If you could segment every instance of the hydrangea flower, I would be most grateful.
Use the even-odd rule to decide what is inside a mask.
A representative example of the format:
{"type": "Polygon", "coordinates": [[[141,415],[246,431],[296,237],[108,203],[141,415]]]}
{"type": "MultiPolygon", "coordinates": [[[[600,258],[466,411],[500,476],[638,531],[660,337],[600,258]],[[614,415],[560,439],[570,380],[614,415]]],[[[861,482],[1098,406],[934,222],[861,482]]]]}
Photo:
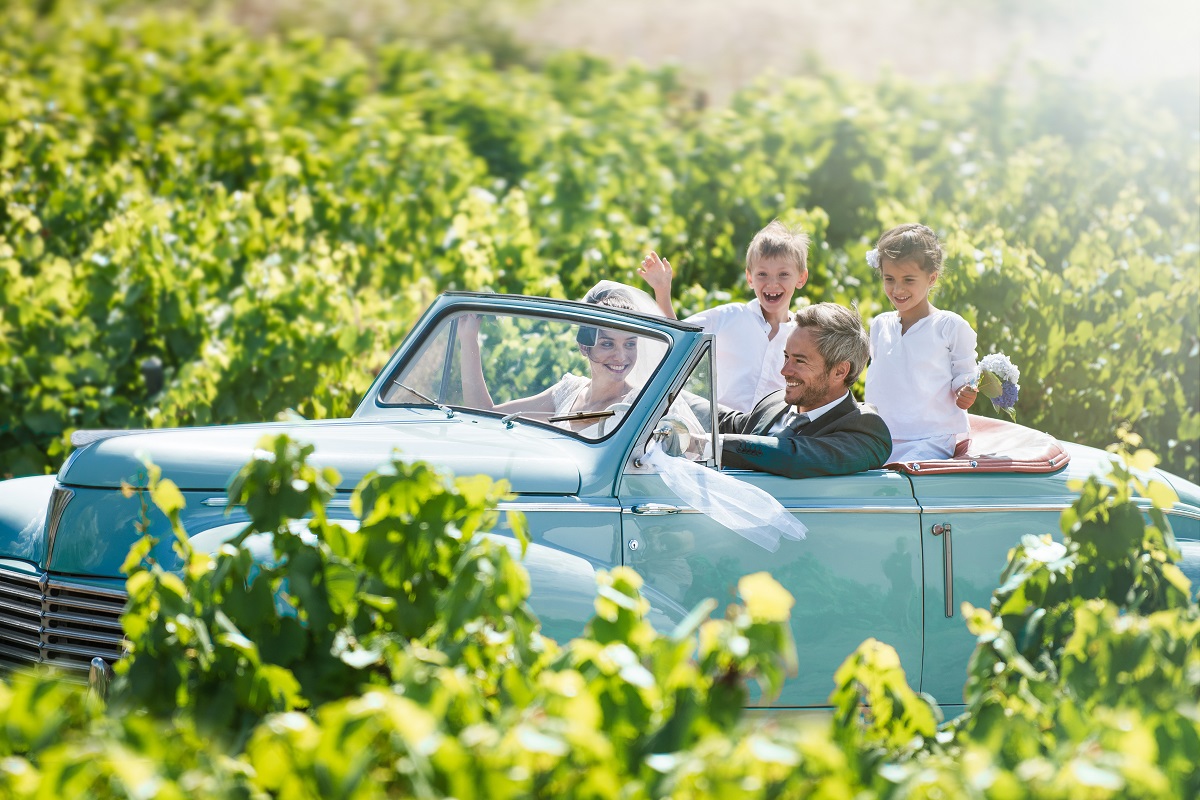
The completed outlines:
{"type": "Polygon", "coordinates": [[[1019,384],[1020,374],[1019,370],[1004,353],[996,353],[985,356],[979,363],[979,390],[989,398],[996,409],[1005,413],[1011,419],[1015,420],[1014,408],[1019,396],[1019,384]]]}
{"type": "Polygon", "coordinates": [[[979,363],[979,368],[993,373],[998,379],[1019,385],[1020,375],[1019,370],[1003,352],[986,355],[979,363]]]}

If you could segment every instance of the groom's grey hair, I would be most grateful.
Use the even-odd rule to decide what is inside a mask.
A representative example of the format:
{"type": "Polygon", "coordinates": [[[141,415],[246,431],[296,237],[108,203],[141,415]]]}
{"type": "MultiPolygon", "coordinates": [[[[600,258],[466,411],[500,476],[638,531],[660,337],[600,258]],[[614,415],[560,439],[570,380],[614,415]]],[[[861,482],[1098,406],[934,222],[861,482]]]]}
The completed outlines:
{"type": "Polygon", "coordinates": [[[823,302],[801,308],[795,315],[796,325],[801,328],[810,328],[816,330],[817,348],[828,369],[843,361],[849,362],[850,367],[844,383],[848,388],[855,382],[867,364],[870,350],[869,338],[862,325],[861,318],[857,311],[831,302],[823,302]]]}

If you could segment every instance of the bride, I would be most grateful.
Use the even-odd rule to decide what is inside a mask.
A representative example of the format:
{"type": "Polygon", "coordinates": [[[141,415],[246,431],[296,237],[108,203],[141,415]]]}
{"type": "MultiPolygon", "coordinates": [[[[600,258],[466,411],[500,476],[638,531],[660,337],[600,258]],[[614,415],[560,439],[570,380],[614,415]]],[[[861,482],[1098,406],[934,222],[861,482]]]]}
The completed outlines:
{"type": "MultiPolygon", "coordinates": [[[[597,419],[590,413],[612,409],[615,417],[624,413],[642,387],[642,381],[634,379],[641,337],[621,330],[580,326],[576,336],[577,348],[588,359],[590,378],[568,373],[556,383],[538,394],[497,404],[493,402],[484,378],[479,337],[480,319],[471,314],[460,321],[463,390],[465,403],[480,409],[500,412],[550,415],[550,421],[578,432],[596,435],[597,419]]],[[[640,290],[610,281],[601,281],[584,296],[583,302],[607,307],[661,315],[652,300],[640,290]]]]}

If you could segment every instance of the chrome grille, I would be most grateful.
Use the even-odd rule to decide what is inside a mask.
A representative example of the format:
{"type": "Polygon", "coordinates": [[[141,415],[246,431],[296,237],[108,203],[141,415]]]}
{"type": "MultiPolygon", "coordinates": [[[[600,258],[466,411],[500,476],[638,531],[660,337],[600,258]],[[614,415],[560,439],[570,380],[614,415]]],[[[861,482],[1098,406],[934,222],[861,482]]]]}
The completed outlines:
{"type": "Polygon", "coordinates": [[[110,663],[121,657],[126,649],[120,618],[126,599],[125,592],[66,581],[44,573],[29,574],[0,569],[0,668],[13,669],[38,665],[49,666],[76,672],[85,679],[92,658],[99,656],[110,663]]]}

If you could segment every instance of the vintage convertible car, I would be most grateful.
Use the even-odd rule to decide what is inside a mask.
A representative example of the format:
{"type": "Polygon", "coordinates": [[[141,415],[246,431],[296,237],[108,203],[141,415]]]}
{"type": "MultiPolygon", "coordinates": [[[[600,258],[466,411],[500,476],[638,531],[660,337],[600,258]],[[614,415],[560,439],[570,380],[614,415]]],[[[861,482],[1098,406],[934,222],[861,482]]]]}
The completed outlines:
{"type": "MultiPolygon", "coordinates": [[[[836,666],[867,636],[894,645],[913,686],[930,694],[951,712],[960,703],[972,641],[959,612],[962,601],[985,606],[1011,547],[1025,534],[1057,533],[1059,513],[1075,498],[1067,482],[1105,469],[1106,454],[1011,424],[975,417],[972,451],[950,461],[899,465],[854,475],[796,480],[744,470],[721,470],[719,448],[710,447],[714,376],[711,337],[686,324],[605,307],[543,298],[447,292],[434,302],[393,356],[350,419],[223,426],[199,429],[82,432],[58,475],[20,478],[0,484],[0,666],[48,664],[85,674],[95,657],[113,661],[122,654],[123,560],[135,539],[140,504],[119,492],[121,480],[136,481],[145,453],[183,490],[188,505],[182,518],[197,547],[214,548],[245,526],[246,516],[236,508],[226,512],[225,487],[265,433],[282,432],[315,445],[317,462],[335,467],[343,478],[330,515],[350,519],[348,495],[361,478],[397,451],[406,459],[427,460],[458,474],[483,473],[510,481],[516,497],[505,507],[525,512],[532,540],[525,562],[534,586],[531,602],[548,635],[561,640],[578,634],[593,611],[594,571],[627,564],[643,576],[654,623],[667,630],[705,597],[728,603],[740,576],[767,569],[796,597],[792,626],[800,657],[800,674],[788,681],[775,707],[798,708],[825,706],[836,666]],[[653,439],[675,455],[732,479],[732,486],[764,489],[808,528],[804,541],[785,539],[772,551],[680,501],[644,456],[653,439]],[[583,357],[580,342],[594,358],[604,345],[623,350],[632,392],[611,407],[579,415],[569,396],[596,365],[583,357]],[[554,397],[553,407],[507,411],[504,402],[532,396],[554,397]],[[480,370],[489,393],[486,401],[466,390],[480,370]]],[[[1200,577],[1200,486],[1160,472],[1181,498],[1168,514],[1192,581],[1200,577]]],[[[155,556],[168,564],[170,535],[155,556]]],[[[163,534],[165,518],[152,519],[163,534]]]]}

